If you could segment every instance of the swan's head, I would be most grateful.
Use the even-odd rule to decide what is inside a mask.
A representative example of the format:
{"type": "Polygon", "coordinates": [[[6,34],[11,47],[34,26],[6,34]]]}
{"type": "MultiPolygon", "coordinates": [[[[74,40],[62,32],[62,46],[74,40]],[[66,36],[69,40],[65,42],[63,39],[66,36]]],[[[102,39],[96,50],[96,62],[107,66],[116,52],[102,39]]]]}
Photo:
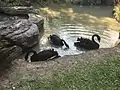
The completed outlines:
{"type": "Polygon", "coordinates": [[[101,39],[99,35],[97,36],[99,43],[101,39]]]}
{"type": "Polygon", "coordinates": [[[54,51],[54,49],[51,49],[51,51],[54,51]]]}
{"type": "Polygon", "coordinates": [[[53,36],[51,35],[47,38],[51,38],[53,36]]]}
{"type": "Polygon", "coordinates": [[[35,56],[33,55],[35,54],[31,53],[30,54],[25,56],[25,61],[31,62],[31,56],[35,56]]]}

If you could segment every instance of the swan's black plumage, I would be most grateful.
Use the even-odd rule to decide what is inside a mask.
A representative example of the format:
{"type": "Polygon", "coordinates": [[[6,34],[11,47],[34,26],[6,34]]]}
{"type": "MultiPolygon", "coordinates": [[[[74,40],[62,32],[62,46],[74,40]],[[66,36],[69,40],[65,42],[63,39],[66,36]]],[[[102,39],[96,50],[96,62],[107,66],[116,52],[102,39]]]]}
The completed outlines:
{"type": "Polygon", "coordinates": [[[55,46],[59,46],[60,47],[64,45],[64,43],[66,47],[69,48],[69,45],[62,39],[58,36],[54,34],[52,36],[51,34],[48,38],[48,39],[51,43],[52,44],[55,46]]]}
{"type": "Polygon", "coordinates": [[[32,50],[31,50],[26,54],[25,59],[27,61],[29,60],[27,60],[30,53],[32,53],[34,54],[30,57],[31,61],[31,62],[40,61],[44,61],[49,59],[53,57],[55,57],[52,59],[59,57],[61,56],[59,56],[57,51],[54,51],[54,49],[47,49],[49,50],[44,50],[38,53],[36,51],[32,50]]]}
{"type": "Polygon", "coordinates": [[[77,42],[74,42],[74,45],[79,48],[88,49],[86,50],[98,49],[100,45],[93,39],[95,38],[96,36],[99,42],[100,42],[101,39],[99,35],[95,34],[92,36],[92,40],[86,39],[88,38],[84,38],[80,37],[82,38],[77,38],[77,42]]]}

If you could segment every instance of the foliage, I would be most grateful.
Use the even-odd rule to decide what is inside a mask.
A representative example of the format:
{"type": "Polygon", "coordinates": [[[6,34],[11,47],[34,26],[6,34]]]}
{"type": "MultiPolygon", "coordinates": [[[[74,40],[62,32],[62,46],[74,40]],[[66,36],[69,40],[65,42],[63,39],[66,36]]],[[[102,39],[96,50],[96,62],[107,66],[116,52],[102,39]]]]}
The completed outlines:
{"type": "Polygon", "coordinates": [[[120,5],[118,3],[115,7],[114,5],[113,11],[114,11],[113,15],[115,19],[119,22],[120,22],[120,5]]]}
{"type": "Polygon", "coordinates": [[[34,4],[40,4],[42,6],[47,5],[53,3],[65,3],[71,1],[69,0],[2,0],[1,2],[0,0],[0,5],[3,6],[26,6],[34,4]]]}
{"type": "Polygon", "coordinates": [[[23,6],[31,4],[30,3],[30,1],[28,0],[2,0],[1,2],[0,0],[0,5],[3,6],[23,6]]]}
{"type": "MultiPolygon", "coordinates": [[[[0,4],[4,6],[4,5],[11,6],[18,5],[22,6],[26,5],[24,6],[29,5],[31,5],[38,4],[42,6],[46,6],[53,3],[62,4],[67,4],[65,3],[69,4],[68,3],[76,4],[89,5],[98,5],[107,4],[106,1],[108,0],[1,0],[0,3],[0,4]]],[[[108,1],[111,2],[112,2],[112,0],[108,1]]]]}

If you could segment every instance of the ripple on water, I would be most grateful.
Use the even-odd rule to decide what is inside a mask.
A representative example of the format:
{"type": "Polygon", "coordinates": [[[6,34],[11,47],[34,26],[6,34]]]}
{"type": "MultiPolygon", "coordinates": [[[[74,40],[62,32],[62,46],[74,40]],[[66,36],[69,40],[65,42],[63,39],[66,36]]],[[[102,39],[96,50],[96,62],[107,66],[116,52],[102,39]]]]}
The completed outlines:
{"type": "Polygon", "coordinates": [[[82,37],[91,39],[93,34],[95,34],[95,33],[99,35],[100,35],[101,39],[100,46],[100,48],[108,48],[113,47],[113,46],[118,39],[119,35],[117,31],[108,30],[100,29],[102,30],[97,30],[92,27],[85,27],[84,25],[80,24],[62,24],[55,32],[55,29],[52,33],[52,31],[49,33],[45,33],[40,42],[40,49],[42,50],[46,49],[53,48],[57,51],[58,51],[59,55],[63,56],[66,55],[71,55],[80,54],[85,52],[84,50],[80,50],[76,49],[76,47],[74,45],[74,40],[75,42],[78,37],[82,37]],[[70,49],[66,50],[64,50],[65,47],[64,46],[61,48],[56,48],[51,46],[48,42],[47,37],[51,34],[56,34],[66,41],[69,45],[70,49]]]}

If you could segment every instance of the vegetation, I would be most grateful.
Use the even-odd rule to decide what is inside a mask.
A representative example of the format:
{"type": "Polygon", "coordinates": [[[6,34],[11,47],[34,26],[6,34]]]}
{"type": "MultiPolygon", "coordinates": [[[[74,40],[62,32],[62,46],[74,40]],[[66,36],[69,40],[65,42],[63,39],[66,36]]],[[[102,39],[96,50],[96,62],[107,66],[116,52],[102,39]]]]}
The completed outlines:
{"type": "Polygon", "coordinates": [[[120,5],[118,4],[116,4],[113,9],[114,13],[113,14],[114,18],[119,22],[120,22],[120,5]]]}
{"type": "Polygon", "coordinates": [[[106,57],[97,62],[92,63],[91,61],[85,61],[85,62],[81,64],[77,63],[76,67],[72,69],[69,71],[61,73],[55,73],[51,79],[46,79],[44,78],[40,79],[40,77],[37,78],[33,80],[24,80],[19,83],[16,87],[16,90],[119,90],[120,88],[120,56],[109,56],[111,57],[106,57]]]}
{"type": "Polygon", "coordinates": [[[7,6],[20,5],[20,6],[23,5],[21,6],[27,5],[38,4],[42,6],[44,6],[54,3],[59,3],[57,4],[65,3],[69,4],[68,3],[76,4],[89,5],[109,5],[113,4],[113,0],[109,0],[109,3],[108,0],[1,0],[0,3],[2,6],[6,5],[4,6],[9,5],[7,6]]]}
{"type": "Polygon", "coordinates": [[[28,6],[36,4],[38,4],[42,6],[43,6],[54,3],[65,3],[71,1],[69,0],[35,0],[37,1],[31,0],[1,0],[0,3],[1,6],[28,6]]]}

